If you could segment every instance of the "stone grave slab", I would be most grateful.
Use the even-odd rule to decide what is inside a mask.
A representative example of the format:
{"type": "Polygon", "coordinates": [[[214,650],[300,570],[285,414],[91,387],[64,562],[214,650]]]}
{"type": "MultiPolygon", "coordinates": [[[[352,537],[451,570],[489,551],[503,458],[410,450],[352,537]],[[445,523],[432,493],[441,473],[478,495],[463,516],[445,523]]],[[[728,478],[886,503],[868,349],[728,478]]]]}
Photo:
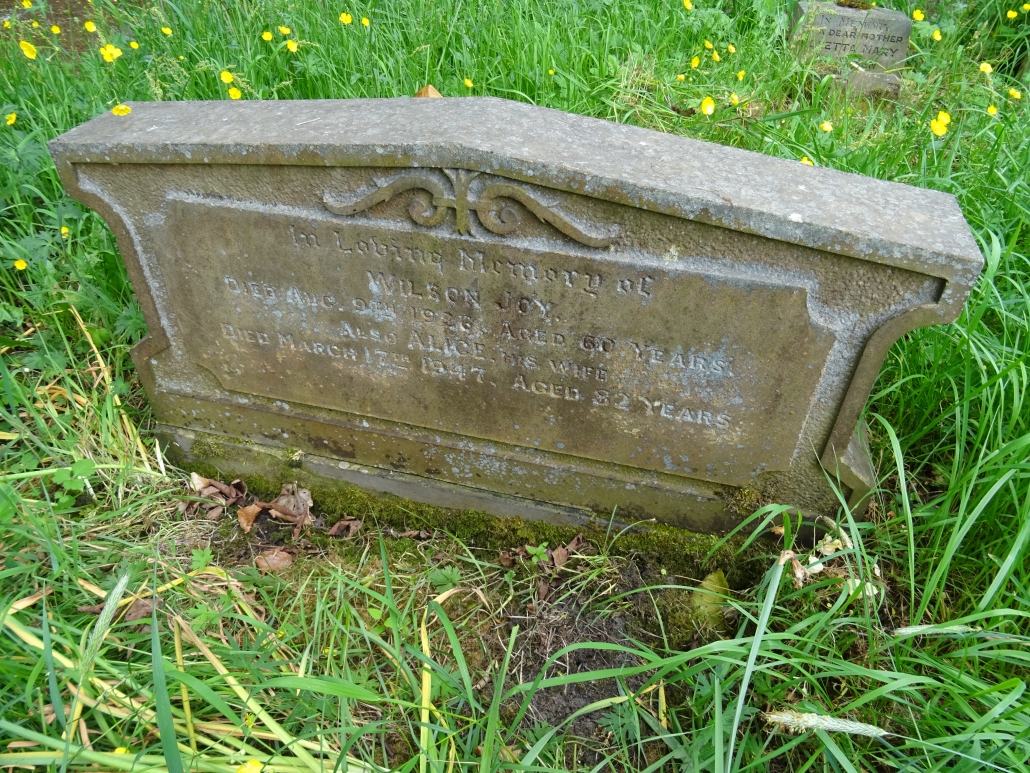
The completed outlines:
{"type": "Polygon", "coordinates": [[[871,6],[862,2],[850,2],[846,5],[820,0],[802,0],[795,6],[792,25],[794,36],[811,56],[850,60],[858,67],[849,67],[842,77],[846,85],[857,92],[869,95],[881,93],[896,97],[900,86],[900,79],[896,72],[902,67],[907,56],[912,25],[912,20],[902,12],[871,6]]]}
{"type": "Polygon", "coordinates": [[[826,472],[855,505],[875,482],[858,421],[886,352],[899,336],[916,327],[954,321],[982,266],[981,254],[952,196],[490,97],[287,102],[132,103],[130,116],[102,115],[52,141],[50,148],[68,193],[102,214],[115,233],[150,331],[132,352],[163,435],[184,457],[238,472],[290,464],[329,477],[445,506],[568,520],[612,515],[711,531],[728,529],[764,501],[795,505],[808,514],[833,513],[839,504],[826,472]]]}

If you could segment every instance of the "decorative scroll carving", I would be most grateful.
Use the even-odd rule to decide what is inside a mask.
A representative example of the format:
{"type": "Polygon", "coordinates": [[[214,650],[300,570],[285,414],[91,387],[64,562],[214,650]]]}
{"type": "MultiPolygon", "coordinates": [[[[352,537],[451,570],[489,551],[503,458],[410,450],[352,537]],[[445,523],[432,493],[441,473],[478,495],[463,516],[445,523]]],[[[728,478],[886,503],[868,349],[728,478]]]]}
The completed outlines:
{"type": "Polygon", "coordinates": [[[456,229],[463,235],[470,231],[469,211],[475,211],[482,226],[496,235],[506,235],[515,231],[521,223],[522,214],[519,208],[513,207],[509,202],[517,202],[541,221],[549,224],[565,235],[589,247],[606,247],[611,243],[613,236],[589,234],[552,205],[542,201],[528,190],[516,184],[505,182],[490,183],[483,187],[474,201],[469,199],[469,184],[480,173],[462,169],[443,169],[452,184],[452,192],[447,192],[437,177],[425,171],[414,171],[403,174],[382,185],[376,190],[353,201],[338,200],[328,193],[324,194],[324,203],[327,209],[337,215],[350,216],[365,211],[402,193],[413,190],[418,191],[408,204],[408,213],[415,223],[428,227],[437,226],[442,222],[448,209],[455,209],[456,229]]]}

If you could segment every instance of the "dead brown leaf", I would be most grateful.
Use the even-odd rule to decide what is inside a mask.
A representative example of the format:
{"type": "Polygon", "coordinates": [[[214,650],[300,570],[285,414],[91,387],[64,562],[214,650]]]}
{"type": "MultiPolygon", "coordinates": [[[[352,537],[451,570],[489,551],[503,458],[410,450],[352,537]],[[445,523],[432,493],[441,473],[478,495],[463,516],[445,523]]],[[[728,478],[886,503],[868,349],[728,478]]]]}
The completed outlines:
{"type": "Polygon", "coordinates": [[[555,570],[559,569],[563,565],[568,561],[571,552],[565,547],[558,546],[560,547],[555,548],[551,555],[555,570]]]}
{"type": "Polygon", "coordinates": [[[570,554],[579,552],[586,546],[587,542],[581,533],[579,533],[567,544],[566,549],[570,554]]]}
{"type": "Polygon", "coordinates": [[[537,597],[540,602],[545,601],[551,592],[551,587],[548,581],[544,578],[539,578],[537,585],[537,597]]]}
{"type": "Polygon", "coordinates": [[[266,573],[275,573],[283,571],[291,566],[293,562],[293,558],[288,552],[281,548],[273,548],[262,553],[257,556],[255,563],[258,569],[266,573]]]}
{"type": "Polygon", "coordinates": [[[159,606],[160,602],[153,599],[137,599],[129,605],[127,610],[122,618],[123,622],[133,622],[142,619],[151,617],[155,607],[155,605],[159,606]]]}
{"type": "Polygon", "coordinates": [[[514,566],[516,558],[510,551],[502,551],[499,555],[498,561],[500,565],[506,568],[510,568],[514,566]]]}
{"type": "Polygon", "coordinates": [[[35,747],[39,745],[38,742],[27,740],[16,740],[8,743],[7,746],[8,750],[14,750],[35,747]]]}
{"type": "Polygon", "coordinates": [[[41,591],[18,600],[11,604],[10,610],[15,611],[19,611],[27,608],[31,606],[41,599],[42,599],[44,595],[49,594],[53,591],[53,587],[49,587],[45,591],[41,591]]]}
{"type": "Polygon", "coordinates": [[[443,96],[432,84],[428,84],[416,92],[414,96],[418,98],[439,98],[443,96]]]}
{"type": "Polygon", "coordinates": [[[359,520],[350,518],[345,518],[332,526],[328,531],[328,535],[332,537],[353,538],[363,525],[363,522],[359,520]]]}
{"type": "Polygon", "coordinates": [[[391,529],[387,531],[392,538],[407,538],[423,540],[432,539],[437,536],[437,532],[433,532],[422,530],[409,529],[401,532],[391,529]]]}
{"type": "Polygon", "coordinates": [[[247,487],[242,481],[236,480],[231,484],[226,484],[216,480],[206,478],[195,473],[191,473],[190,480],[190,487],[207,502],[179,502],[178,510],[186,516],[192,516],[200,510],[204,510],[204,518],[214,520],[222,516],[225,508],[242,501],[246,494],[247,487]]]}
{"type": "Polygon", "coordinates": [[[284,508],[295,517],[306,519],[310,518],[310,509],[314,503],[309,490],[299,487],[295,484],[287,484],[282,487],[280,495],[272,503],[273,505],[284,508]]]}
{"type": "Polygon", "coordinates": [[[239,508],[237,511],[238,522],[240,526],[245,532],[249,533],[257,516],[261,512],[262,508],[256,504],[252,504],[248,506],[239,508]]]}
{"type": "MultiPolygon", "coordinates": [[[[43,717],[46,724],[48,725],[53,723],[57,716],[53,705],[48,703],[43,706],[43,717]]],[[[70,704],[63,704],[63,712],[66,718],[67,718],[70,712],[71,708],[70,704]]]]}

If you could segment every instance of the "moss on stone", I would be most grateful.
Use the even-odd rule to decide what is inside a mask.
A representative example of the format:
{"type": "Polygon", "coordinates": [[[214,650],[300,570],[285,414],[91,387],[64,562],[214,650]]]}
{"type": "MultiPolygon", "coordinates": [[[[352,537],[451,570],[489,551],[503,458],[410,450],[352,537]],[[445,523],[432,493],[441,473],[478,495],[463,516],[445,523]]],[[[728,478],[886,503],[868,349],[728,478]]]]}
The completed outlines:
{"type": "Polygon", "coordinates": [[[446,509],[385,494],[372,493],[337,480],[329,479],[305,469],[292,468],[282,461],[275,478],[257,473],[237,473],[230,469],[219,469],[208,463],[180,459],[180,466],[201,475],[229,480],[238,477],[246,483],[251,494],[266,501],[278,495],[283,484],[295,482],[311,491],[316,510],[329,526],[348,516],[398,530],[411,529],[442,530],[468,546],[490,551],[510,550],[527,544],[538,545],[545,542],[552,546],[566,543],[579,533],[599,546],[606,546],[612,555],[633,556],[644,574],[655,576],[663,569],[668,576],[697,580],[718,569],[724,571],[732,588],[746,587],[755,580],[755,570],[749,560],[759,552],[756,548],[739,555],[740,539],[731,540],[706,559],[721,538],[717,535],[701,534],[659,524],[636,527],[613,539],[618,529],[599,519],[585,526],[526,520],[518,517],[498,517],[478,511],[446,509]]]}

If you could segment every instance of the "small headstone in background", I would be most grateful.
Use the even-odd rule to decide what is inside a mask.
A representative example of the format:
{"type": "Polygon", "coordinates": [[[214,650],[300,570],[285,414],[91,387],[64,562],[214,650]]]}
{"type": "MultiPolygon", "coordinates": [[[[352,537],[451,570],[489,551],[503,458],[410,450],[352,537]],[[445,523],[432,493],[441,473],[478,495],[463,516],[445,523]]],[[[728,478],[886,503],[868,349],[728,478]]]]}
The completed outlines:
{"type": "Polygon", "coordinates": [[[907,56],[912,22],[906,15],[898,11],[872,6],[860,0],[843,0],[839,2],[809,2],[802,0],[795,8],[792,26],[794,35],[812,56],[853,61],[843,76],[848,88],[865,95],[883,94],[896,98],[900,85],[900,78],[896,73],[902,66],[907,56]]]}

